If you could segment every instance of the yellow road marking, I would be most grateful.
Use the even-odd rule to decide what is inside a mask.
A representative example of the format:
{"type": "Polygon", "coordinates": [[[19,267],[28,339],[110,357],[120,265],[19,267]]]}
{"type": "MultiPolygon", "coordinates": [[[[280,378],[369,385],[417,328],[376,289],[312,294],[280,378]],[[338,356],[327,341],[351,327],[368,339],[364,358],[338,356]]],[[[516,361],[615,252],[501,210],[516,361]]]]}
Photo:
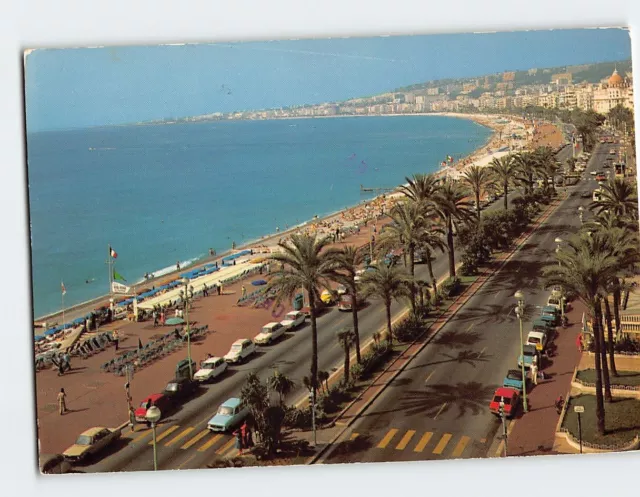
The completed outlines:
{"type": "Polygon", "coordinates": [[[188,427],[175,437],[167,443],[164,445],[167,447],[172,445],[182,438],[187,435],[195,429],[191,427],[188,427]]]}
{"type": "Polygon", "coordinates": [[[414,449],[414,452],[422,452],[432,437],[433,436],[433,432],[426,432],[422,437],[419,442],[414,449]]]}
{"type": "Polygon", "coordinates": [[[425,383],[426,384],[433,375],[435,372],[435,368],[428,376],[425,380],[424,384],[425,383]]]}
{"type": "Polygon", "coordinates": [[[183,445],[182,444],[181,449],[187,449],[196,443],[210,433],[208,429],[202,431],[197,435],[188,441],[183,445]]]}
{"type": "Polygon", "coordinates": [[[437,413],[434,417],[433,419],[435,420],[438,416],[444,409],[447,405],[449,403],[445,402],[441,407],[437,413]]]}
{"type": "Polygon", "coordinates": [[[435,448],[432,453],[435,454],[441,454],[444,450],[449,441],[452,437],[452,435],[448,433],[445,433],[440,440],[435,448]]]}
{"type": "Polygon", "coordinates": [[[225,453],[235,442],[235,438],[233,436],[226,444],[216,451],[216,454],[221,455],[225,453]]]}
{"type": "Polygon", "coordinates": [[[470,331],[473,327],[475,323],[471,323],[467,329],[466,331],[470,331]]]}
{"type": "Polygon", "coordinates": [[[415,433],[416,433],[415,430],[409,430],[403,437],[400,441],[396,447],[396,450],[404,450],[412,438],[415,433]]]}
{"type": "Polygon", "coordinates": [[[377,448],[379,448],[383,449],[387,446],[398,431],[397,429],[391,429],[377,446],[377,448]]]}
{"type": "Polygon", "coordinates": [[[194,454],[185,461],[178,466],[178,469],[182,469],[182,467],[186,465],[189,462],[197,456],[194,454]]]}
{"type": "Polygon", "coordinates": [[[460,440],[454,450],[452,454],[452,457],[456,458],[461,456],[469,441],[470,441],[470,437],[466,436],[462,436],[460,440]]]}
{"type": "Polygon", "coordinates": [[[217,434],[214,436],[207,442],[197,449],[198,452],[203,452],[207,450],[212,446],[221,438],[222,438],[222,434],[217,434]]]}
{"type": "Polygon", "coordinates": [[[352,441],[356,439],[359,435],[359,434],[355,432],[351,434],[350,439],[352,441]]]}
{"type": "Polygon", "coordinates": [[[482,356],[486,350],[487,348],[488,347],[484,347],[480,352],[478,355],[478,357],[482,356]]]}
{"type": "MultiPolygon", "coordinates": [[[[170,434],[179,428],[179,426],[178,425],[174,425],[169,428],[163,432],[163,433],[156,437],[156,442],[159,442],[165,438],[170,434]]],[[[149,445],[153,445],[153,440],[149,441],[149,445]]]]}
{"type": "Polygon", "coordinates": [[[152,433],[152,431],[153,430],[149,429],[143,432],[137,437],[132,440],[132,443],[137,443],[148,435],[152,433]]]}

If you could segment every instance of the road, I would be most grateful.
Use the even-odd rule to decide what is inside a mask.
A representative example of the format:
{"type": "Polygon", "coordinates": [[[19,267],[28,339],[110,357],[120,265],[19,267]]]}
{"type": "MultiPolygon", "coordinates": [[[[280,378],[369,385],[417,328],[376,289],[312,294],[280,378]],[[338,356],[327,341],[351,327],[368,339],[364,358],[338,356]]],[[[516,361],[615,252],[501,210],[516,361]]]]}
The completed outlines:
{"type": "MultiPolygon", "coordinates": [[[[296,381],[298,388],[287,397],[287,403],[293,403],[307,394],[301,383],[302,377],[309,374],[309,365],[311,353],[310,328],[308,322],[303,328],[291,333],[272,346],[261,348],[256,356],[243,365],[231,367],[226,375],[217,382],[203,387],[200,395],[160,422],[157,429],[158,441],[158,469],[184,469],[201,467],[212,459],[214,453],[221,455],[233,449],[233,441],[230,435],[213,435],[206,430],[206,423],[213,415],[220,404],[230,397],[238,396],[248,372],[255,371],[264,379],[272,374],[273,367],[277,367],[283,373],[296,381]]],[[[136,433],[125,432],[122,441],[107,452],[98,461],[79,469],[89,472],[136,471],[152,469],[152,432],[139,427],[136,433]]],[[[343,353],[336,340],[335,331],[351,325],[351,315],[333,309],[318,318],[319,369],[331,372],[336,370],[343,362],[343,353]]],[[[375,302],[359,312],[361,343],[365,343],[384,322],[384,307],[375,302]]],[[[446,254],[440,254],[434,264],[434,272],[438,278],[448,274],[446,254]]],[[[427,267],[419,264],[415,269],[418,277],[427,279],[427,267]]],[[[394,303],[391,312],[395,315],[405,310],[401,304],[394,303]]],[[[569,155],[570,151],[568,147],[560,151],[560,161],[569,155]]],[[[490,206],[490,210],[502,208],[502,201],[498,200],[490,206]]]]}
{"type": "Polygon", "coordinates": [[[597,184],[588,171],[599,170],[611,146],[596,149],[583,180],[568,190],[570,195],[550,218],[533,234],[522,248],[464,306],[436,337],[407,367],[351,427],[343,442],[334,446],[323,459],[326,463],[402,461],[486,457],[502,433],[500,421],[487,410],[496,387],[501,385],[507,370],[515,368],[520,346],[518,334],[519,326],[514,310],[516,302],[512,295],[519,289],[525,294],[526,304],[523,332],[528,333],[527,325],[539,312],[539,307],[545,304],[549,292],[542,289],[541,273],[544,266],[552,263],[556,246],[555,237],[566,239],[579,228],[578,206],[587,206],[589,200],[580,198],[579,192],[593,190],[597,184]]]}

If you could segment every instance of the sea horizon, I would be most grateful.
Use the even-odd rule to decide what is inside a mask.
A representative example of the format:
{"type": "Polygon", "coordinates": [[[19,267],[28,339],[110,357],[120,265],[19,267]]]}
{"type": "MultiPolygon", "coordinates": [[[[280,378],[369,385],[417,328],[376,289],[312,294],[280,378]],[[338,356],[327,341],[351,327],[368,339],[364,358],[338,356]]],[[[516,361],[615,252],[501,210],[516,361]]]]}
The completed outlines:
{"type": "Polygon", "coordinates": [[[159,276],[173,271],[177,261],[185,268],[208,256],[209,247],[221,252],[274,233],[361,203],[375,195],[362,195],[358,187],[395,188],[413,173],[437,171],[439,163],[448,155],[458,157],[467,156],[485,144],[493,132],[489,128],[457,116],[363,116],[358,120],[322,119],[295,119],[214,121],[172,124],[118,125],[59,131],[39,131],[28,134],[27,146],[33,278],[33,318],[57,312],[62,308],[61,282],[66,286],[65,308],[108,295],[107,249],[110,244],[117,252],[116,269],[130,284],[141,283],[146,272],[159,276]]]}

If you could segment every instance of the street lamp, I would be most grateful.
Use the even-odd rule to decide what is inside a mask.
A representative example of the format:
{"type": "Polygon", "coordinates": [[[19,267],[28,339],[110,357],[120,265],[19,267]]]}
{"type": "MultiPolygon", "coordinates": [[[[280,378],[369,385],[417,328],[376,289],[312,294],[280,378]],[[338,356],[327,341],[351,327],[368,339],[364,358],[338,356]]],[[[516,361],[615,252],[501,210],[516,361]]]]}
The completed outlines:
{"type": "Polygon", "coordinates": [[[507,457],[507,441],[508,437],[506,425],[506,421],[505,419],[506,417],[504,409],[505,405],[504,400],[501,400],[499,404],[499,412],[502,424],[503,432],[504,447],[503,450],[504,457],[507,457]]]}
{"type": "Polygon", "coordinates": [[[156,424],[161,417],[161,410],[156,406],[151,406],[146,412],[145,416],[148,422],[151,423],[153,436],[153,453],[154,471],[157,471],[157,452],[156,429],[156,424]]]}
{"type": "Polygon", "coordinates": [[[523,386],[523,409],[525,413],[528,412],[527,396],[526,387],[526,372],[524,362],[524,351],[522,318],[523,318],[525,304],[524,299],[524,294],[519,289],[514,295],[518,303],[515,309],[515,312],[519,320],[519,327],[521,351],[521,367],[523,386]]]}
{"type": "Polygon", "coordinates": [[[583,206],[579,206],[578,210],[579,214],[580,222],[582,226],[583,223],[583,216],[584,208],[583,206]]]}
{"type": "MultiPolygon", "coordinates": [[[[560,238],[558,237],[554,240],[557,246],[556,247],[556,254],[559,255],[560,251],[560,246],[563,242],[564,241],[560,238]]],[[[561,265],[559,260],[557,264],[561,265]]]]}
{"type": "Polygon", "coordinates": [[[190,336],[190,329],[188,313],[189,303],[190,299],[188,293],[189,279],[185,277],[180,281],[184,286],[184,290],[180,292],[181,298],[184,304],[185,319],[186,323],[187,343],[188,362],[189,368],[189,379],[192,380],[193,376],[191,355],[190,336]]]}

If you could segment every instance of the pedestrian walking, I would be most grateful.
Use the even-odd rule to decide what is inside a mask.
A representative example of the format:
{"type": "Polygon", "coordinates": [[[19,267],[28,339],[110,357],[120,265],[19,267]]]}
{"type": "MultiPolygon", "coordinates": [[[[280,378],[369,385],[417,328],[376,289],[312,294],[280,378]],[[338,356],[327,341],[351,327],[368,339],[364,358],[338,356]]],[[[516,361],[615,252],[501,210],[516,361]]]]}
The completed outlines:
{"type": "Polygon", "coordinates": [[[537,385],[538,377],[538,367],[536,362],[534,361],[531,366],[530,370],[532,379],[534,385],[537,385]]]}
{"type": "Polygon", "coordinates": [[[245,298],[246,296],[246,289],[244,285],[243,284],[241,288],[242,294],[242,298],[245,298]]]}
{"type": "Polygon", "coordinates": [[[581,333],[577,336],[576,340],[576,344],[579,352],[582,352],[583,350],[583,342],[582,335],[581,333]]]}
{"type": "Polygon", "coordinates": [[[60,391],[57,396],[58,403],[59,409],[59,414],[62,415],[66,413],[67,412],[66,401],[66,394],[63,387],[62,389],[61,387],[60,391]]]}
{"type": "Polygon", "coordinates": [[[242,435],[240,430],[237,430],[233,432],[233,433],[235,437],[235,448],[239,451],[239,455],[243,455],[243,442],[242,435]]]}
{"type": "Polygon", "coordinates": [[[158,313],[156,309],[154,309],[152,314],[154,323],[153,324],[154,327],[157,327],[158,325],[158,313]]]}
{"type": "Polygon", "coordinates": [[[135,432],[136,421],[135,416],[135,411],[134,409],[131,405],[129,408],[129,426],[132,432],[135,432]]]}
{"type": "Polygon", "coordinates": [[[116,353],[119,349],[119,335],[117,330],[114,330],[112,337],[114,344],[116,353]]]}
{"type": "Polygon", "coordinates": [[[69,356],[68,352],[65,352],[62,357],[63,365],[64,365],[63,369],[66,371],[70,371],[71,370],[70,359],[70,354],[69,356]]]}
{"type": "Polygon", "coordinates": [[[140,351],[143,347],[143,345],[140,337],[139,336],[138,343],[138,351],[140,351]]]}

